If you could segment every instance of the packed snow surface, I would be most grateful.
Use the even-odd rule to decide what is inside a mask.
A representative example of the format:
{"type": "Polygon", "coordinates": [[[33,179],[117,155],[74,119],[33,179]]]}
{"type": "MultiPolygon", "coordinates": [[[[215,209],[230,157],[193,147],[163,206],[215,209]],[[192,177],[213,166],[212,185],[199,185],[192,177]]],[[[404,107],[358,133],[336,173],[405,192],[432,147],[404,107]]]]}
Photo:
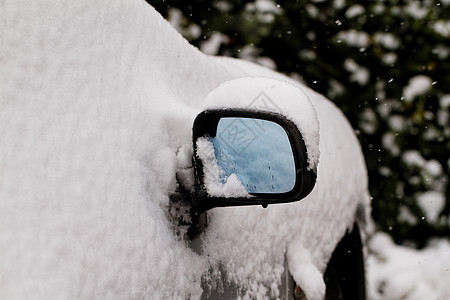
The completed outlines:
{"type": "Polygon", "coordinates": [[[284,266],[285,250],[295,280],[309,280],[304,288],[310,300],[320,298],[325,291],[321,276],[336,244],[353,222],[356,208],[360,202],[368,209],[367,176],[358,142],[341,112],[326,99],[297,83],[291,98],[273,96],[270,85],[263,90],[275,105],[298,125],[307,143],[310,167],[317,167],[318,175],[316,187],[308,197],[297,203],[268,207],[213,208],[209,214],[209,226],[201,237],[203,241],[203,254],[197,254],[178,236],[169,215],[169,194],[175,192],[177,167],[187,167],[186,159],[192,151],[191,128],[195,116],[207,107],[246,107],[249,103],[230,98],[204,104],[208,94],[227,80],[248,76],[259,76],[289,80],[271,71],[247,62],[207,56],[188,44],[156,11],[143,1],[133,0],[31,1],[2,1],[0,15],[0,165],[0,299],[174,299],[199,298],[202,292],[201,277],[209,272],[211,278],[221,266],[231,281],[238,282],[252,298],[275,294],[284,266]]]}

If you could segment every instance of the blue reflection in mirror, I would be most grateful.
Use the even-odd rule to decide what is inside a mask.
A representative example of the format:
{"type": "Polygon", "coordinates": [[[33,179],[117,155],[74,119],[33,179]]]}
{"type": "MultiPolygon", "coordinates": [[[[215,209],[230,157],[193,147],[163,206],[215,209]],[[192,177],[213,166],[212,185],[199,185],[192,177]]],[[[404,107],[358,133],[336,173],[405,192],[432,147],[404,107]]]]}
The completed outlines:
{"type": "Polygon", "coordinates": [[[216,137],[211,138],[215,149],[215,153],[219,166],[224,170],[223,178],[223,182],[233,173],[237,175],[246,189],[250,193],[283,193],[291,191],[294,188],[296,180],[296,172],[294,159],[291,146],[287,135],[284,129],[278,124],[270,121],[250,118],[222,118],[218,124],[216,137]]]}

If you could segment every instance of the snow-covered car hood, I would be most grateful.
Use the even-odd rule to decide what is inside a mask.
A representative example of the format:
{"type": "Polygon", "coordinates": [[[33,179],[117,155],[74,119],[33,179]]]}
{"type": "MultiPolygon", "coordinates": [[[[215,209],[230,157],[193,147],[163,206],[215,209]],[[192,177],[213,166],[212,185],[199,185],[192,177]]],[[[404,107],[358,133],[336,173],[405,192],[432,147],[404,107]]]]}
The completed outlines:
{"type": "Polygon", "coordinates": [[[245,76],[275,77],[287,81],[285,77],[250,63],[231,59],[206,56],[190,45],[152,8],[142,1],[132,0],[102,1],[20,1],[3,1],[0,14],[0,169],[0,299],[76,299],[80,298],[131,299],[181,299],[201,296],[201,275],[213,274],[219,264],[224,267],[230,279],[238,282],[252,295],[276,294],[286,252],[290,271],[310,297],[320,297],[324,292],[322,274],[336,244],[353,222],[356,208],[361,202],[368,210],[367,176],[359,145],[343,115],[327,100],[298,83],[315,108],[320,126],[320,155],[317,184],[312,193],[299,203],[262,207],[217,208],[210,211],[210,223],[202,238],[204,247],[202,255],[197,254],[174,234],[173,225],[168,217],[169,195],[176,187],[176,157],[180,148],[191,145],[191,128],[194,117],[206,107],[205,100],[208,93],[227,80],[245,76]]]}

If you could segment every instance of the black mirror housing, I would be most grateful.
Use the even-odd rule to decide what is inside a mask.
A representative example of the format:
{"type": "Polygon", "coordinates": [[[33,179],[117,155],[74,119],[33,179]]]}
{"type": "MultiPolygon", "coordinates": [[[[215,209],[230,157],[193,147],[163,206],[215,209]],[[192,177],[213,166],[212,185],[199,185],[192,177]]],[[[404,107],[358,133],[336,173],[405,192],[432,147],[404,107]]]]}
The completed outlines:
{"type": "MultiPolygon", "coordinates": [[[[272,112],[240,109],[217,109],[202,111],[196,118],[193,125],[193,137],[195,180],[195,191],[191,196],[192,208],[196,213],[200,213],[209,209],[216,207],[251,205],[261,205],[265,207],[270,204],[275,204],[292,202],[301,200],[311,192],[316,182],[316,170],[308,169],[307,160],[308,162],[307,150],[301,134],[295,124],[291,120],[280,114],[272,112]],[[257,192],[248,191],[249,195],[245,197],[222,195],[211,195],[208,191],[205,180],[205,164],[199,155],[197,141],[201,138],[215,138],[218,133],[218,128],[219,122],[223,119],[230,119],[239,118],[238,120],[253,120],[257,121],[262,120],[272,122],[280,126],[285,132],[292,151],[293,161],[295,165],[295,169],[293,177],[293,187],[286,190],[280,190],[273,192],[261,191],[263,192],[257,192]]],[[[265,153],[266,160],[276,153],[265,153]]],[[[259,141],[265,144],[270,141],[259,141]]]]}

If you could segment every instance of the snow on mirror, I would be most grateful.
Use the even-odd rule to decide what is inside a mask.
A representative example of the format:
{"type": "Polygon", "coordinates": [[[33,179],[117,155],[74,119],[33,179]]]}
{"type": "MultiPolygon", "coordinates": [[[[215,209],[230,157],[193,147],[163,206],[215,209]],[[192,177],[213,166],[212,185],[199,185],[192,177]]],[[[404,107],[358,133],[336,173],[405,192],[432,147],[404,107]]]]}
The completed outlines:
{"type": "Polygon", "coordinates": [[[204,163],[205,181],[206,189],[211,196],[237,197],[250,196],[249,193],[271,193],[276,194],[289,192],[294,188],[296,181],[296,168],[291,145],[286,132],[279,124],[265,120],[250,118],[226,117],[219,120],[215,137],[200,138],[197,142],[200,157],[204,163]]]}

